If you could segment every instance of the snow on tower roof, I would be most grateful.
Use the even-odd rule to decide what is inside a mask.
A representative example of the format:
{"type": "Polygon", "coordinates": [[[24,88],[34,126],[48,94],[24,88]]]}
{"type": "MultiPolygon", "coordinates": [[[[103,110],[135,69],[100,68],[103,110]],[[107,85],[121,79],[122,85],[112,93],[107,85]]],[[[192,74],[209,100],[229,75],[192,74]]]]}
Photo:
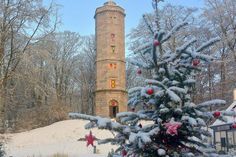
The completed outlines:
{"type": "MultiPolygon", "coordinates": [[[[225,116],[227,120],[227,122],[224,122],[218,119],[210,126],[213,127],[221,125],[230,124],[234,122],[235,122],[236,118],[235,120],[233,116],[225,116]]],[[[236,111],[236,100],[225,110],[228,111],[233,111],[231,110],[236,111]]]]}
{"type": "Polygon", "coordinates": [[[103,4],[105,5],[116,5],[116,3],[112,0],[108,0],[108,1],[103,4]]]}

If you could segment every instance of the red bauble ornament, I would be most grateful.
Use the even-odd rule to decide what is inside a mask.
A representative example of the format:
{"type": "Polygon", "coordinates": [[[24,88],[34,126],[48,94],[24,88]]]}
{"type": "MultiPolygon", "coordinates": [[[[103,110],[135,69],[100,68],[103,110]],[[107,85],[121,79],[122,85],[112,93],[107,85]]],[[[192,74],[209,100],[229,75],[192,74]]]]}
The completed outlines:
{"type": "Polygon", "coordinates": [[[236,123],[235,123],[231,125],[231,128],[236,129],[236,123]]]}
{"type": "Polygon", "coordinates": [[[213,113],[214,117],[216,118],[220,117],[221,113],[222,112],[217,111],[213,113]]]}
{"type": "Polygon", "coordinates": [[[131,108],[131,111],[134,112],[135,112],[135,108],[131,108]]]}
{"type": "Polygon", "coordinates": [[[157,40],[154,40],[153,45],[155,46],[159,46],[160,44],[161,43],[157,40]]]}
{"type": "Polygon", "coordinates": [[[200,64],[200,60],[198,59],[193,59],[192,64],[194,66],[198,66],[200,64]]]}
{"type": "Polygon", "coordinates": [[[142,74],[142,70],[140,69],[138,69],[137,72],[137,74],[140,74],[138,75],[142,74]]]}
{"type": "Polygon", "coordinates": [[[148,95],[152,95],[154,92],[155,91],[151,88],[149,88],[148,90],[147,88],[147,93],[148,95]]]}
{"type": "Polygon", "coordinates": [[[124,148],[121,153],[122,155],[122,157],[125,157],[127,154],[127,152],[124,148]]]}

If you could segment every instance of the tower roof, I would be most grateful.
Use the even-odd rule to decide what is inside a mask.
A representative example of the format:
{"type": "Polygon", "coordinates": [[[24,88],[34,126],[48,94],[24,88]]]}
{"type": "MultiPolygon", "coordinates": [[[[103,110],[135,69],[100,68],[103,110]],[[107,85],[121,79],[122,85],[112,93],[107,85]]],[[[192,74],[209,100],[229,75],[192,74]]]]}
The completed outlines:
{"type": "Polygon", "coordinates": [[[108,1],[103,4],[105,5],[116,5],[116,3],[112,0],[108,0],[108,1]]]}
{"type": "Polygon", "coordinates": [[[96,16],[97,14],[109,11],[110,13],[110,11],[114,12],[118,12],[125,16],[125,10],[121,7],[116,4],[113,0],[107,0],[109,1],[105,2],[103,6],[97,8],[95,14],[94,18],[96,18],[96,16]]]}

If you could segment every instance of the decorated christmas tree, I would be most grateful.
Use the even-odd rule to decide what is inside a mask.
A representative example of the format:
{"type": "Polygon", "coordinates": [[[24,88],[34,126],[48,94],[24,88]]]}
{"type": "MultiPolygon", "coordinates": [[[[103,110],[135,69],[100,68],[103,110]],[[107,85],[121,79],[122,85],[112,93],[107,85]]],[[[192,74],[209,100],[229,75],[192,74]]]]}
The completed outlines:
{"type": "Polygon", "coordinates": [[[141,69],[145,69],[152,70],[153,75],[153,79],[145,79],[146,86],[142,87],[136,87],[129,90],[129,100],[128,104],[132,111],[117,114],[116,121],[106,118],[96,116],[92,116],[76,113],[71,113],[69,117],[82,119],[91,121],[85,127],[89,129],[96,127],[100,129],[106,129],[115,132],[115,138],[104,139],[99,141],[100,144],[107,143],[115,144],[120,147],[116,150],[118,156],[137,157],[159,157],[163,156],[167,157],[190,156],[218,156],[206,141],[211,135],[207,128],[207,122],[216,119],[225,120],[224,116],[234,116],[236,112],[216,111],[209,111],[214,106],[226,105],[224,100],[212,100],[199,104],[195,104],[191,99],[191,94],[194,94],[195,80],[196,74],[200,71],[203,64],[212,62],[213,58],[200,53],[218,41],[218,39],[212,39],[198,47],[192,46],[198,41],[195,39],[188,39],[183,45],[179,45],[177,49],[173,52],[165,50],[165,42],[169,40],[176,32],[186,26],[187,22],[183,22],[177,25],[169,32],[163,31],[158,21],[158,12],[157,7],[160,0],[152,0],[156,15],[156,28],[152,28],[146,23],[153,35],[152,43],[147,43],[136,49],[135,51],[142,53],[149,59],[149,63],[135,62],[132,63],[139,67],[138,75],[142,75],[141,69]],[[142,106],[143,109],[133,112],[136,106],[142,106]],[[139,124],[142,120],[142,125],[139,124]]]}

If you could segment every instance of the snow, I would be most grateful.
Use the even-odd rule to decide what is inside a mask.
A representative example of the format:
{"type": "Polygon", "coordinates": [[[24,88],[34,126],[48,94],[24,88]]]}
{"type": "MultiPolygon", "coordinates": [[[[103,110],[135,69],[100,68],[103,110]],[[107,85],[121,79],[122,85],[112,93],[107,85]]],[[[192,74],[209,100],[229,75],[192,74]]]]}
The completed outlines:
{"type": "Polygon", "coordinates": [[[166,151],[163,149],[158,149],[158,155],[162,156],[166,155],[166,151]]]}
{"type": "Polygon", "coordinates": [[[217,99],[213,100],[207,101],[197,105],[198,108],[202,108],[203,106],[203,108],[206,107],[210,107],[212,105],[217,106],[221,106],[226,104],[226,101],[224,100],[217,99]]]}
{"type": "Polygon", "coordinates": [[[197,121],[195,120],[196,119],[188,116],[182,116],[182,119],[180,120],[184,121],[188,121],[189,124],[193,126],[197,126],[197,121]]]}
{"type": "Polygon", "coordinates": [[[200,118],[198,118],[196,119],[199,125],[202,126],[206,126],[206,124],[204,120],[200,118]]]}
{"type": "MultiPolygon", "coordinates": [[[[7,134],[1,135],[9,139],[6,145],[7,156],[18,157],[48,157],[54,154],[59,153],[68,155],[70,157],[106,157],[108,153],[112,148],[115,149],[116,147],[109,144],[101,145],[97,145],[97,142],[95,142],[99,154],[93,154],[93,146],[86,147],[86,141],[76,141],[80,138],[84,138],[89,132],[89,130],[84,129],[85,124],[89,121],[77,120],[67,120],[65,121],[58,122],[46,127],[40,128],[25,132],[12,134],[7,134]]],[[[92,129],[92,133],[96,138],[101,139],[113,137],[112,133],[108,131],[104,130],[92,129]]]]}
{"type": "Polygon", "coordinates": [[[141,91],[143,88],[144,87],[135,87],[130,89],[129,89],[128,93],[132,93],[141,91]]]}
{"type": "Polygon", "coordinates": [[[196,38],[192,39],[187,42],[180,47],[179,48],[178,47],[176,51],[179,52],[180,52],[184,51],[188,48],[194,43],[198,40],[194,39],[196,38]]]}
{"type": "Polygon", "coordinates": [[[132,131],[129,137],[129,141],[132,143],[134,143],[138,142],[139,144],[139,148],[142,148],[147,144],[151,142],[152,142],[151,137],[152,136],[159,133],[160,129],[157,127],[153,129],[148,132],[144,132],[140,131],[137,133],[133,133],[132,131]]]}
{"type": "Polygon", "coordinates": [[[172,91],[168,89],[166,90],[171,100],[177,103],[178,101],[180,104],[181,100],[180,97],[172,91]]]}
{"type": "Polygon", "coordinates": [[[169,88],[171,90],[175,92],[183,94],[187,94],[187,90],[179,87],[173,86],[169,88]]]}
{"type": "Polygon", "coordinates": [[[196,80],[190,78],[190,79],[185,80],[184,83],[187,84],[192,84],[196,83],[196,80]]]}
{"type": "Polygon", "coordinates": [[[189,23],[185,22],[183,22],[178,24],[174,27],[173,27],[171,31],[166,35],[165,36],[161,41],[163,43],[168,40],[171,36],[181,28],[187,25],[189,23]]]}
{"type": "Polygon", "coordinates": [[[213,38],[206,42],[201,45],[196,51],[196,52],[200,52],[206,48],[208,48],[210,44],[211,45],[212,45],[217,42],[221,40],[220,39],[218,36],[217,38],[213,38]]]}

